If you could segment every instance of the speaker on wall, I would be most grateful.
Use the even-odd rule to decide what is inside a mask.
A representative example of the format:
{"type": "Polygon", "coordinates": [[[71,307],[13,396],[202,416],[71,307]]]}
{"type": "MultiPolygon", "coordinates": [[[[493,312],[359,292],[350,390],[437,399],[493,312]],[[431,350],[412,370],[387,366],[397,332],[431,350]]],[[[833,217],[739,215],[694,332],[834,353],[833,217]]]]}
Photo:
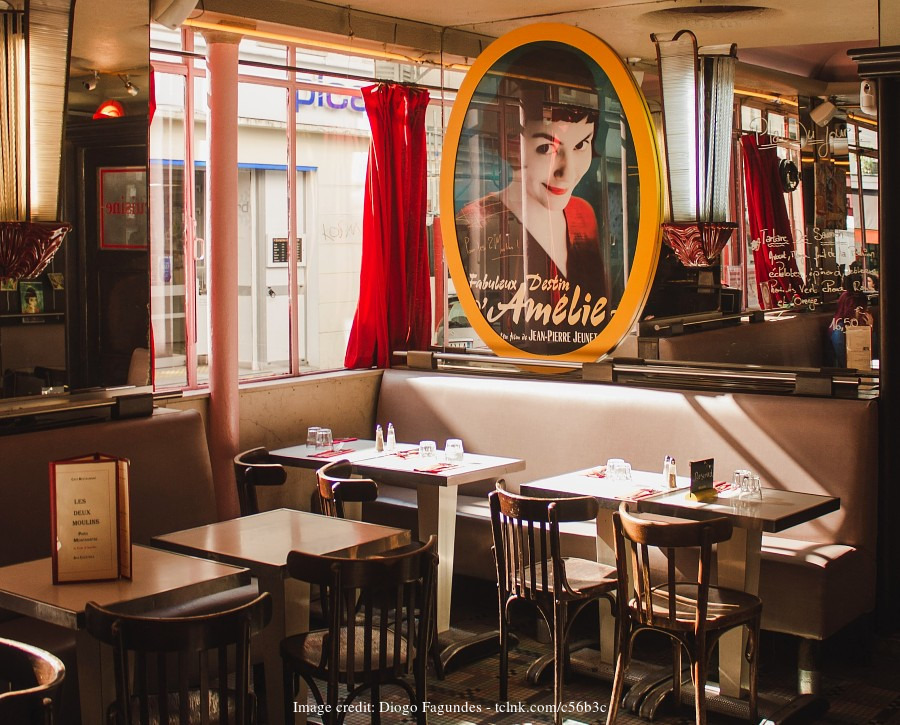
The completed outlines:
{"type": "Polygon", "coordinates": [[[818,126],[823,127],[827,125],[834,117],[837,113],[837,107],[831,102],[826,100],[819,105],[812,109],[809,113],[811,120],[818,126]]]}
{"type": "Polygon", "coordinates": [[[151,16],[154,21],[171,29],[177,29],[188,17],[194,10],[198,4],[198,0],[151,0],[151,16]]]}

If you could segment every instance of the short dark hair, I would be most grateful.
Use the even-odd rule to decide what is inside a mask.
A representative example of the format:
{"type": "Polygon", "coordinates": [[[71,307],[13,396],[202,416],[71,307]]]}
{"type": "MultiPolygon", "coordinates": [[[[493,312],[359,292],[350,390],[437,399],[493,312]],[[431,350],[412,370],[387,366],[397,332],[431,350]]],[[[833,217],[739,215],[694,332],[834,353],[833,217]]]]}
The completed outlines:
{"type": "MultiPolygon", "coordinates": [[[[598,156],[595,145],[600,117],[599,97],[596,80],[583,54],[569,46],[554,42],[546,42],[526,47],[516,55],[511,53],[507,64],[498,66],[498,73],[503,74],[498,86],[498,95],[516,101],[521,111],[521,117],[525,122],[539,120],[574,123],[586,120],[594,127],[594,138],[591,145],[592,155],[598,156]]],[[[506,148],[518,148],[517,137],[524,131],[520,119],[511,114],[507,116],[504,130],[505,142],[500,144],[500,155],[516,167],[518,159],[510,158],[506,148]]]]}

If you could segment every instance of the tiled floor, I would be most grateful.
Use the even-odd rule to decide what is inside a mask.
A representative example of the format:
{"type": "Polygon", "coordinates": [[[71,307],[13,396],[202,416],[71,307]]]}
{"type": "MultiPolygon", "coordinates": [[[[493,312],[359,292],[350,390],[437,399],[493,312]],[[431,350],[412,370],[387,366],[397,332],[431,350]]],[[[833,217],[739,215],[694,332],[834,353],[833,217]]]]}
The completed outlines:
{"type": "MultiPolygon", "coordinates": [[[[864,626],[826,643],[823,649],[823,691],[828,703],[828,711],[801,721],[817,723],[900,724],[900,637],[882,638],[867,635],[864,626]]],[[[523,725],[527,723],[553,723],[552,715],[528,712],[531,706],[546,706],[552,703],[552,672],[548,671],[540,687],[532,687],[525,681],[525,672],[534,659],[549,651],[549,645],[537,643],[529,634],[531,618],[526,616],[517,632],[520,644],[510,652],[510,683],[509,702],[527,712],[498,712],[498,660],[492,657],[461,667],[440,681],[429,672],[429,700],[434,704],[427,721],[432,725],[523,725]]],[[[462,579],[455,584],[454,596],[455,625],[472,632],[496,626],[495,591],[486,583],[462,579]]],[[[789,637],[763,634],[760,688],[789,694],[795,686],[796,641],[789,637]]],[[[565,683],[564,700],[594,712],[567,714],[563,721],[571,725],[604,723],[611,684],[575,673],[565,683]]],[[[390,687],[382,691],[383,700],[394,709],[381,715],[384,723],[415,723],[415,717],[401,709],[409,703],[400,688],[390,687]]],[[[677,709],[667,701],[653,722],[663,725],[689,725],[694,722],[692,709],[685,707],[677,709]]],[[[666,661],[667,644],[651,640],[652,635],[647,635],[636,656],[666,661]]],[[[621,710],[617,722],[627,724],[648,722],[621,710]]],[[[346,722],[350,725],[370,722],[368,714],[351,713],[346,722]]],[[[736,723],[742,721],[711,713],[709,723],[736,723]]],[[[583,616],[588,627],[593,619],[587,611],[583,616]]],[[[364,694],[362,706],[368,707],[368,696],[364,694]]]]}

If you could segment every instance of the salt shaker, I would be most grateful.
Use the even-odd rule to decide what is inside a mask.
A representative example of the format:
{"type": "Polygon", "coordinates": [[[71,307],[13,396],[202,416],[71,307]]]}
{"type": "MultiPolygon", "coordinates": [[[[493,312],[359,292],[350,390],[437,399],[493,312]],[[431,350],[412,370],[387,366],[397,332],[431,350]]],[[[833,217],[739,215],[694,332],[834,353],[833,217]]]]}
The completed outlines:
{"type": "Polygon", "coordinates": [[[382,452],[384,449],[384,439],[382,427],[379,423],[376,427],[375,436],[375,447],[377,452],[382,452]]]}
{"type": "Polygon", "coordinates": [[[384,448],[388,452],[394,452],[396,449],[396,442],[395,431],[392,423],[388,424],[387,436],[384,448]]]}
{"type": "Polygon", "coordinates": [[[663,482],[667,484],[669,477],[670,466],[672,458],[670,455],[666,455],[664,461],[662,472],[663,482]]]}

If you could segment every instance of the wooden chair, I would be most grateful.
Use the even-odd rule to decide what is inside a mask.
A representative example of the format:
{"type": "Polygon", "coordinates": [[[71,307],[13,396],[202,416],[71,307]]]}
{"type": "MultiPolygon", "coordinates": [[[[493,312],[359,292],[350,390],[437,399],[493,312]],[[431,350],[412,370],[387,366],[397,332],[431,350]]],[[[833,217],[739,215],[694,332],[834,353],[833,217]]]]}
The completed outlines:
{"type": "Polygon", "coordinates": [[[292,723],[297,675],[306,680],[319,706],[330,706],[324,716],[324,723],[342,723],[347,707],[366,689],[370,690],[373,723],[379,723],[380,686],[393,683],[403,688],[417,707],[417,723],[426,723],[426,659],[433,630],[437,565],[436,540],[433,536],[427,543],[399,554],[363,559],[349,559],[290,552],[286,567],[293,578],[318,584],[328,602],[329,622],[327,629],[287,637],[282,641],[281,650],[284,666],[285,720],[292,723]],[[341,702],[343,712],[338,712],[339,684],[345,684],[349,694],[341,702]],[[316,683],[317,679],[326,681],[325,698],[316,683]],[[414,688],[406,679],[411,673],[414,680],[414,688]]]}
{"type": "Polygon", "coordinates": [[[603,597],[611,598],[616,585],[615,568],[592,561],[563,557],[560,550],[559,527],[560,522],[588,521],[596,518],[600,506],[593,497],[578,497],[558,499],[524,497],[497,489],[489,494],[499,597],[500,631],[500,701],[508,699],[508,662],[509,606],[516,600],[530,601],[535,605],[551,631],[554,649],[554,703],[556,707],[555,723],[561,722],[559,706],[562,700],[563,678],[568,656],[567,644],[571,626],[578,613],[590,602],[603,597]]]}
{"type": "Polygon", "coordinates": [[[282,486],[286,480],[286,473],[284,467],[279,463],[272,461],[268,450],[264,447],[259,447],[242,452],[233,458],[241,516],[259,513],[259,508],[256,491],[256,486],[282,486]]]}
{"type": "Polygon", "coordinates": [[[758,597],[736,590],[710,585],[712,545],[731,538],[733,525],[725,518],[702,521],[687,521],[675,519],[668,521],[641,519],[628,513],[624,502],[614,516],[616,554],[619,585],[619,628],[617,661],[607,723],[614,723],[620,703],[625,674],[630,660],[633,640],[637,633],[646,630],[661,631],[673,639],[673,682],[675,703],[680,702],[682,648],[688,652],[695,693],[696,724],[706,724],[705,692],[710,656],[721,635],[734,627],[747,626],[749,631],[746,654],[750,664],[749,703],[749,721],[757,722],[757,693],[758,645],[762,604],[758,597]],[[676,568],[676,550],[690,548],[700,551],[696,580],[687,581],[678,579],[676,568]],[[665,576],[653,575],[650,564],[650,547],[662,549],[667,559],[665,576]],[[632,565],[630,586],[628,567],[629,552],[632,565]],[[624,592],[634,594],[630,599],[624,592]]]}
{"type": "Polygon", "coordinates": [[[169,725],[173,720],[181,725],[199,722],[215,722],[221,724],[250,725],[255,705],[249,686],[249,646],[251,635],[267,625],[272,615],[271,594],[263,593],[251,602],[229,610],[196,616],[164,618],[132,616],[105,609],[90,601],[85,608],[86,627],[94,637],[113,647],[116,684],[116,700],[110,708],[110,721],[118,725],[149,724],[169,725]],[[233,684],[229,682],[229,673],[233,668],[233,684]]]}
{"type": "Polygon", "coordinates": [[[21,725],[52,725],[58,708],[58,693],[65,676],[65,667],[57,657],[39,648],[12,640],[0,638],[0,722],[21,725]]]}
{"type": "Polygon", "coordinates": [[[340,518],[345,518],[344,504],[348,502],[369,502],[377,500],[378,494],[378,488],[376,482],[370,479],[351,479],[352,469],[352,464],[346,459],[331,462],[317,470],[317,484],[318,498],[321,511],[324,515],[340,518]]]}

